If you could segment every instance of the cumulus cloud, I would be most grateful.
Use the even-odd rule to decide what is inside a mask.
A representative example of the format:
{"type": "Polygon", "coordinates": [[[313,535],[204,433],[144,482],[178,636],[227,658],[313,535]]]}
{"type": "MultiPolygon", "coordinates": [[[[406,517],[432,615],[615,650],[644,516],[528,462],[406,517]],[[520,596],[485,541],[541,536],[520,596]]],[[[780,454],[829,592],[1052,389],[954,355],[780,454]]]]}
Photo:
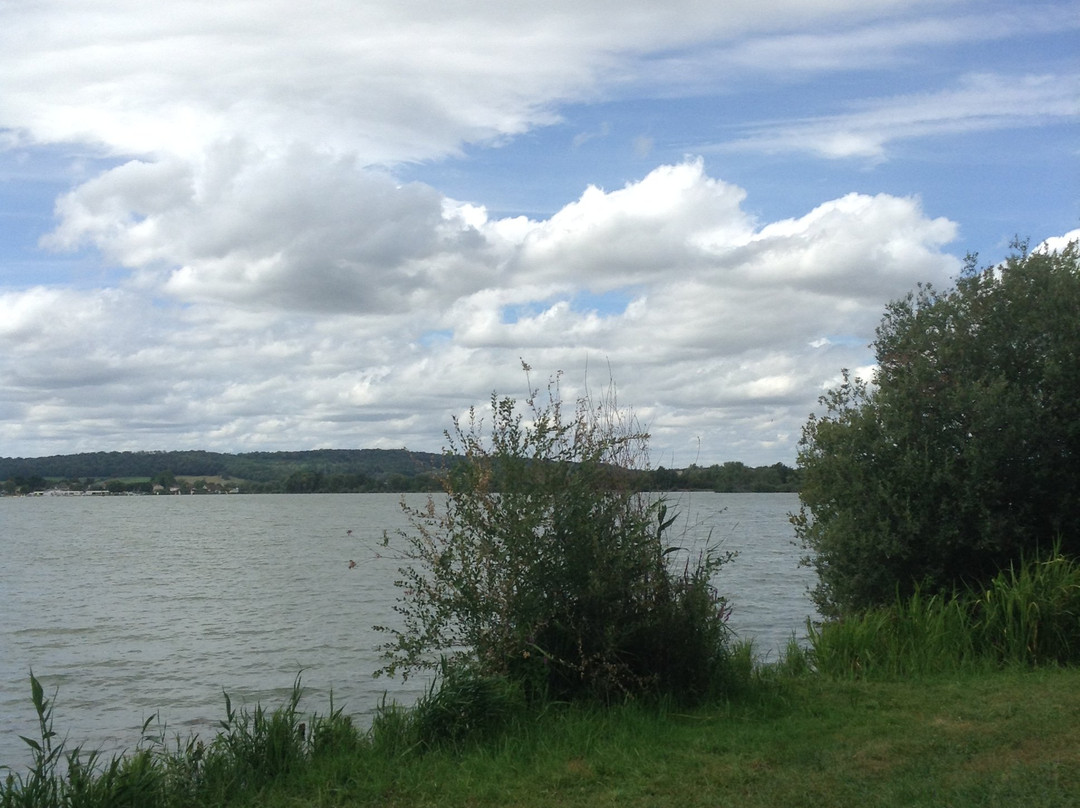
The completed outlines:
{"type": "Polygon", "coordinates": [[[1059,252],[1065,249],[1071,243],[1076,242],[1080,242],[1080,228],[1071,231],[1060,236],[1052,237],[1043,241],[1035,249],[1039,251],[1054,252],[1059,252]]]}
{"type": "MultiPolygon", "coordinates": [[[[917,199],[852,194],[821,205],[796,219],[761,224],[744,211],[745,190],[708,175],[700,159],[659,167],[639,180],[609,191],[593,186],[546,220],[490,218],[483,210],[440,197],[431,187],[396,186],[387,176],[354,167],[321,178],[318,159],[306,154],[273,171],[296,179],[280,216],[277,184],[259,180],[264,161],[230,163],[229,172],[128,163],[75,190],[60,206],[67,214],[53,238],[68,244],[89,240],[145,278],[127,291],[101,292],[88,308],[79,296],[35,289],[3,296],[0,315],[10,363],[36,358],[37,369],[20,375],[19,434],[40,430],[41,441],[67,439],[57,422],[93,419],[97,441],[144,448],[148,437],[130,423],[157,424],[153,442],[173,446],[206,430],[201,442],[237,449],[320,444],[401,446],[432,449],[451,414],[497,390],[523,395],[518,357],[546,370],[566,369],[570,393],[609,367],[628,400],[657,425],[657,438],[678,444],[658,447],[691,463],[689,436],[713,455],[766,459],[769,451],[789,451],[820,385],[838,367],[866,362],[866,343],[885,299],[902,294],[920,280],[946,280],[959,266],[943,249],[955,235],[954,223],[925,215],[917,199]],[[71,341],[81,334],[96,350],[76,360],[28,339],[43,310],[61,311],[71,341]],[[121,392],[144,383],[158,398],[139,402],[131,420],[121,392]],[[128,329],[109,333],[118,320],[128,329]]],[[[58,348],[73,345],[60,334],[58,348]]]]}

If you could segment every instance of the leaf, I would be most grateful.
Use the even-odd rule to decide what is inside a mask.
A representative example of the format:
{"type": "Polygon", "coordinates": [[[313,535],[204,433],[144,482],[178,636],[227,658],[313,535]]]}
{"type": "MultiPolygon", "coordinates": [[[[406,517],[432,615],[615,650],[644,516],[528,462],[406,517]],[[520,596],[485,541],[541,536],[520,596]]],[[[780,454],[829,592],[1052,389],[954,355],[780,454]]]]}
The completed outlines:
{"type": "Polygon", "coordinates": [[[44,698],[44,691],[42,686],[38,679],[31,672],[30,676],[32,689],[32,697],[33,703],[39,715],[44,712],[46,702],[44,698]]]}
{"type": "Polygon", "coordinates": [[[20,739],[28,745],[36,752],[42,752],[42,747],[36,740],[20,735],[20,739]]]}

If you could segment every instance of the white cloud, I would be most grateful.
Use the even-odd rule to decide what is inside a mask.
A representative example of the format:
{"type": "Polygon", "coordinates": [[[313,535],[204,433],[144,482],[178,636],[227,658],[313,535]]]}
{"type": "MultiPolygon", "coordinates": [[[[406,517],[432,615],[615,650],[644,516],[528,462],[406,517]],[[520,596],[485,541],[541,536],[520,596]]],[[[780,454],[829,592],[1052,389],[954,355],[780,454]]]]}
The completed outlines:
{"type": "Polygon", "coordinates": [[[451,415],[492,392],[524,395],[519,356],[543,373],[565,368],[570,390],[581,388],[587,363],[594,382],[608,363],[623,393],[655,427],[654,447],[671,462],[692,463],[698,439],[707,457],[790,462],[795,437],[821,386],[837,367],[865,364],[869,340],[884,303],[922,280],[945,281],[959,266],[943,249],[956,230],[948,220],[927,218],[916,199],[849,194],[794,219],[761,225],[743,210],[744,190],[706,175],[700,160],[660,167],[638,181],[610,191],[593,188],[546,220],[490,219],[482,210],[443,199],[431,187],[397,187],[387,177],[303,153],[273,164],[273,175],[293,177],[287,206],[274,183],[263,182],[264,161],[233,160],[228,171],[136,163],[111,171],[67,197],[57,239],[92,242],[139,273],[140,283],[90,296],[39,289],[8,293],[0,301],[4,372],[19,381],[6,395],[4,439],[43,448],[166,448],[188,445],[235,450],[330,445],[436,448],[451,415]],[[602,307],[587,303],[601,292],[617,293],[602,307]],[[77,424],[93,425],[76,440],[71,433],[77,424]],[[46,310],[62,329],[44,328],[46,310]]]}
{"type": "Polygon", "coordinates": [[[884,18],[853,25],[842,19],[831,27],[761,33],[732,41],[708,41],[700,46],[659,54],[645,60],[628,80],[653,86],[665,93],[687,93],[727,87],[740,81],[766,79],[773,81],[802,83],[815,74],[886,69],[914,65],[934,50],[984,43],[986,47],[1013,37],[1019,30],[1030,36],[1080,29],[1080,20],[1075,3],[1027,4],[1022,7],[979,9],[976,14],[947,13],[950,4],[942,4],[935,10],[939,16],[884,18]]]}
{"type": "Polygon", "coordinates": [[[601,291],[655,278],[700,262],[714,244],[728,244],[748,237],[754,222],[739,208],[745,196],[744,190],[704,176],[701,160],[657,168],[641,181],[609,193],[593,186],[579,198],[533,229],[523,241],[518,270],[531,278],[567,277],[592,290],[601,291]]]}
{"type": "Polygon", "coordinates": [[[715,5],[683,0],[658,6],[652,1],[520,4],[455,0],[359,3],[335,0],[243,2],[176,0],[149,5],[128,0],[43,0],[6,7],[0,34],[0,72],[6,79],[0,98],[0,127],[17,131],[29,142],[88,142],[123,155],[173,154],[196,158],[205,146],[243,134],[258,147],[274,151],[299,141],[336,152],[358,154],[366,164],[440,157],[466,143],[500,139],[555,120],[554,103],[594,96],[601,77],[623,74],[627,56],[754,30],[790,30],[803,22],[822,19],[866,19],[912,4],[898,0],[805,2],[798,0],[739,0],[715,5]]]}
{"type": "Polygon", "coordinates": [[[215,300],[244,305],[308,310],[395,311],[458,280],[441,272],[439,255],[449,250],[468,253],[470,227],[444,217],[442,198],[431,188],[416,184],[401,186],[385,173],[359,168],[355,162],[295,147],[277,158],[234,140],[210,151],[202,162],[193,165],[176,158],[159,162],[134,161],[112,169],[65,195],[56,206],[61,223],[45,243],[70,249],[89,242],[121,266],[167,274],[164,291],[184,301],[215,300]]]}
{"type": "Polygon", "coordinates": [[[1053,252],[1062,250],[1073,242],[1080,242],[1080,229],[1075,229],[1061,236],[1048,238],[1041,243],[1034,249],[1041,251],[1053,252]]]}
{"type": "Polygon", "coordinates": [[[806,152],[829,158],[887,158],[887,145],[895,141],[929,136],[1073,121],[1080,118],[1080,74],[1010,76],[988,73],[967,76],[954,88],[937,92],[906,95],[854,104],[852,111],[836,115],[792,121],[779,120],[762,125],[744,137],[714,146],[717,151],[806,152]]]}

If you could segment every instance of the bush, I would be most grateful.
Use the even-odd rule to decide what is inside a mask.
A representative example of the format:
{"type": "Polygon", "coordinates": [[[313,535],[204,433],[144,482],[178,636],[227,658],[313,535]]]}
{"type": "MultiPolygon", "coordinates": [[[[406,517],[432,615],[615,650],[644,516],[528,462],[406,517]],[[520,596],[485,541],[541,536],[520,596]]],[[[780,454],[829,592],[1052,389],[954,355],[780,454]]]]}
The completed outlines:
{"type": "Polygon", "coordinates": [[[523,715],[525,706],[520,687],[506,677],[484,673],[469,665],[460,664],[456,666],[445,666],[439,680],[433,682],[428,692],[411,710],[410,717],[417,741],[421,746],[459,745],[466,741],[475,742],[484,740],[507,728],[514,717],[523,715]]]}
{"type": "Polygon", "coordinates": [[[663,500],[637,492],[635,472],[647,466],[647,433],[618,405],[612,388],[597,401],[587,396],[578,400],[572,416],[565,415],[556,376],[548,385],[544,401],[534,389],[526,402],[527,421],[515,400],[492,395],[488,422],[473,409],[447,433],[447,456],[454,462],[445,480],[445,506],[431,497],[425,508],[410,511],[411,530],[402,534],[407,561],[396,584],[402,591],[395,608],[403,620],[403,628],[376,627],[394,635],[382,648],[387,664],[381,672],[409,674],[441,663],[471,665],[482,676],[503,676],[520,685],[528,698],[617,698],[651,691],[693,697],[707,691],[725,660],[727,647],[726,604],[713,587],[712,576],[727,557],[709,550],[677,570],[669,564],[676,552],[664,539],[674,520],[663,500]]]}
{"type": "Polygon", "coordinates": [[[1080,553],[1080,362],[1080,255],[1075,242],[1060,252],[1027,252],[1024,245],[1002,265],[976,272],[973,258],[953,289],[941,295],[927,286],[888,306],[874,344],[878,363],[871,386],[845,372],[844,383],[821,399],[826,414],[809,418],[799,446],[802,510],[793,520],[820,576],[814,600],[825,615],[846,614],[911,595],[917,587],[926,595],[949,595],[954,589],[987,584],[1001,570],[1022,558],[1045,554],[1059,539],[1065,556],[1080,553]]]}

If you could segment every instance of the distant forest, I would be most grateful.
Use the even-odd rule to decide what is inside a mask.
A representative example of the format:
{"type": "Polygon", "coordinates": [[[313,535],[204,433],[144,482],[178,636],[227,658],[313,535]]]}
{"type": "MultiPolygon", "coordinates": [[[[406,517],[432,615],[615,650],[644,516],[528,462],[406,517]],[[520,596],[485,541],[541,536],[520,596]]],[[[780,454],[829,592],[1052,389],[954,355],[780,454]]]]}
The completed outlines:
{"type": "MultiPolygon", "coordinates": [[[[97,452],[34,458],[0,458],[0,490],[7,494],[25,494],[54,489],[73,491],[101,490],[113,493],[306,493],[402,492],[441,490],[439,477],[454,457],[399,449],[326,450],[230,454],[200,451],[97,452]]],[[[693,465],[685,469],[658,469],[639,472],[641,491],[703,490],[721,492],[797,492],[799,472],[783,464],[751,468],[740,462],[728,462],[707,467],[693,465]]]]}

